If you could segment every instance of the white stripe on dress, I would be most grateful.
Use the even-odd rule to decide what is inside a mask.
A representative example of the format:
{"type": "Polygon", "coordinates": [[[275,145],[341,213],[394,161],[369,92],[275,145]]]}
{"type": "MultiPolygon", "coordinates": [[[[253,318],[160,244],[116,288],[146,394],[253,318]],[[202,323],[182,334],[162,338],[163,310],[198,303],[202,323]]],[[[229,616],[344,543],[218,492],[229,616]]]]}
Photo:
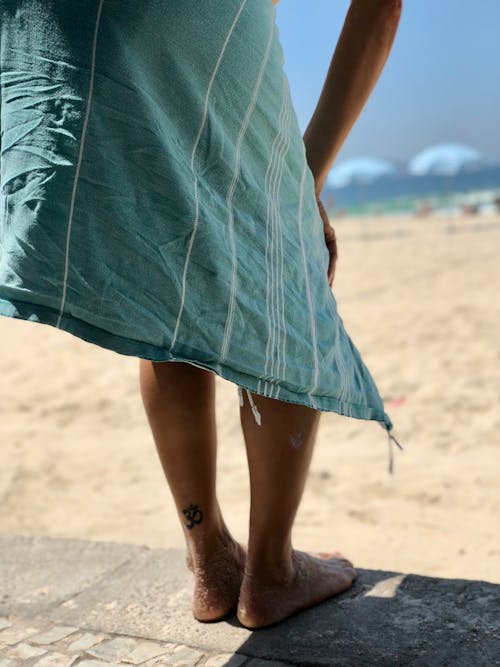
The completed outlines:
{"type": "Polygon", "coordinates": [[[309,282],[309,277],[304,245],[302,230],[303,206],[303,199],[306,173],[308,165],[304,155],[304,167],[301,181],[300,194],[300,200],[298,221],[298,225],[303,261],[307,295],[310,318],[311,326],[311,331],[314,355],[314,385],[310,390],[309,394],[313,407],[316,407],[312,394],[316,389],[318,385],[319,365],[316,336],[316,329],[314,317],[312,300],[309,282]]]}
{"type": "MultiPolygon", "coordinates": [[[[282,308],[283,336],[282,344],[283,364],[281,377],[285,380],[286,370],[286,343],[287,333],[286,329],[285,306],[284,276],[284,254],[285,256],[283,245],[283,230],[281,224],[279,229],[280,233],[280,242],[282,246],[281,259],[281,294],[282,298],[281,302],[282,308]]],[[[278,385],[275,398],[278,398],[281,387],[278,385]]],[[[289,141],[287,153],[290,145],[291,137],[290,126],[289,128],[289,141]]],[[[288,86],[288,91],[289,99],[291,99],[291,94],[288,86]]],[[[292,109],[290,109],[290,120],[292,120],[292,109]]]]}
{"type": "Polygon", "coordinates": [[[337,330],[338,334],[337,339],[336,352],[335,356],[338,361],[339,368],[341,372],[341,383],[339,399],[341,402],[345,402],[348,396],[349,378],[348,367],[345,360],[343,352],[344,352],[344,346],[341,334],[340,318],[337,314],[337,324],[338,322],[337,330]]]}
{"type": "MultiPolygon", "coordinates": [[[[278,173],[280,156],[283,143],[284,122],[286,117],[286,97],[284,96],[279,118],[278,139],[275,159],[269,180],[267,196],[268,200],[268,208],[266,218],[266,226],[270,231],[269,265],[270,269],[270,296],[269,300],[270,326],[268,330],[268,339],[266,349],[266,368],[267,374],[272,376],[272,368],[274,357],[276,323],[275,294],[276,296],[275,283],[276,285],[274,256],[275,252],[274,198],[275,196],[275,187],[276,177],[278,173]],[[271,361],[271,368],[268,367],[271,361]]],[[[268,382],[266,380],[264,390],[265,394],[271,396],[272,394],[272,387],[268,390],[268,382]]]]}
{"type": "MultiPolygon", "coordinates": [[[[270,280],[269,261],[268,250],[269,246],[270,228],[269,222],[270,212],[269,174],[273,171],[276,153],[276,149],[279,143],[280,137],[281,122],[283,107],[282,105],[280,112],[278,130],[273,142],[269,161],[265,176],[265,190],[267,203],[266,222],[266,243],[264,256],[266,268],[266,314],[268,325],[268,334],[272,327],[271,318],[271,312],[269,302],[270,280]]],[[[266,345],[264,372],[264,377],[267,373],[268,356],[269,344],[269,334],[266,345]]],[[[262,380],[259,379],[257,391],[266,395],[266,385],[263,391],[261,389],[262,380]]],[[[282,103],[285,101],[283,96],[282,103]]]]}
{"type": "MultiPolygon", "coordinates": [[[[280,270],[280,260],[283,264],[282,233],[282,225],[280,221],[279,191],[284,169],[284,162],[290,146],[291,139],[290,126],[291,128],[292,113],[291,96],[287,92],[287,112],[285,130],[285,140],[282,159],[280,165],[279,179],[276,186],[275,209],[276,245],[276,259],[277,275],[280,270]]],[[[278,313],[278,322],[282,319],[282,324],[278,328],[278,337],[281,332],[283,337],[286,337],[286,325],[283,314],[284,304],[283,272],[281,269],[281,280],[278,276],[276,284],[277,290],[276,298],[278,313]]],[[[280,365],[284,365],[281,360],[280,341],[278,340],[276,348],[277,352],[277,372],[274,374],[281,378],[280,365]]],[[[275,399],[279,396],[280,387],[281,386],[277,385],[275,399]]]]}
{"type": "MultiPolygon", "coordinates": [[[[265,177],[265,190],[267,201],[266,226],[266,246],[265,250],[266,272],[266,308],[268,324],[268,336],[266,346],[266,350],[264,374],[268,376],[268,367],[270,355],[272,352],[272,345],[271,341],[274,336],[274,314],[273,310],[274,282],[274,269],[272,259],[272,255],[274,244],[274,230],[272,224],[272,200],[273,196],[272,187],[272,182],[278,167],[278,158],[280,151],[283,138],[284,119],[286,114],[286,105],[287,101],[285,93],[284,79],[283,86],[282,101],[279,119],[279,127],[272,146],[271,155],[265,177]],[[270,236],[271,238],[270,263],[268,250],[270,236]],[[268,297],[271,293],[271,299],[268,297]]],[[[264,385],[263,393],[267,396],[267,379],[264,385]]],[[[259,380],[258,391],[260,391],[261,380],[259,380]]]]}
{"type": "Polygon", "coordinates": [[[208,103],[211,90],[223,56],[226,50],[228,43],[247,0],[243,1],[235,17],[224,42],[210,79],[206,95],[205,102],[204,111],[200,127],[193,147],[191,159],[191,167],[194,177],[195,215],[195,221],[193,230],[191,235],[182,278],[182,292],[181,301],[171,345],[168,351],[171,351],[175,343],[179,327],[185,300],[187,271],[195,235],[198,227],[199,221],[198,179],[194,169],[194,162],[196,153],[205,125],[208,113],[208,103]]]}
{"type": "MultiPolygon", "coordinates": [[[[277,346],[276,339],[279,334],[279,296],[278,273],[277,268],[278,246],[276,216],[278,193],[278,183],[280,182],[282,161],[284,154],[284,149],[286,141],[286,137],[285,133],[288,114],[288,100],[285,93],[283,121],[281,129],[281,139],[278,151],[274,173],[270,199],[270,220],[272,235],[271,253],[272,281],[271,307],[273,311],[273,327],[271,333],[272,334],[270,375],[275,376],[274,366],[276,358],[275,353],[277,346]]],[[[272,383],[269,392],[269,396],[272,397],[273,389],[272,383]]]]}
{"type": "MultiPolygon", "coordinates": [[[[351,372],[347,381],[347,384],[345,392],[345,401],[348,401],[352,403],[354,398],[352,394],[351,388],[354,384],[354,375],[359,373],[357,364],[354,358],[354,362],[351,367],[351,372]]],[[[343,322],[340,317],[340,327],[344,335],[345,340],[347,345],[349,345],[349,337],[345,329],[343,322]]],[[[349,373],[349,367],[343,355],[343,357],[345,363],[346,369],[349,373]]],[[[363,387],[365,383],[360,380],[360,386],[363,387]]],[[[359,380],[359,374],[358,377],[359,380]]]]}
{"type": "Polygon", "coordinates": [[[66,243],[65,260],[65,268],[63,282],[63,291],[58,319],[56,324],[56,328],[60,328],[60,326],[65,304],[67,287],[69,267],[69,256],[70,242],[77,188],[83,156],[86,133],[93,95],[97,42],[100,21],[104,0],[100,0],[97,13],[93,39],[92,54],[89,85],[89,90],[87,104],[82,131],[79,153],[76,168],[71,197],[66,243]]]}
{"type": "Polygon", "coordinates": [[[233,265],[228,313],[226,320],[224,336],[221,348],[221,355],[219,363],[225,359],[228,348],[234,312],[234,305],[236,288],[237,266],[237,259],[234,244],[234,235],[233,231],[234,221],[234,215],[232,203],[233,196],[240,176],[241,151],[241,147],[250,119],[255,107],[266,65],[268,61],[274,33],[274,17],[271,13],[271,29],[263,60],[258,75],[251,100],[246,112],[237,140],[235,169],[226,199],[228,207],[229,219],[229,226],[231,242],[233,265]]]}
{"type": "Polygon", "coordinates": [[[340,316],[334,306],[333,298],[328,300],[332,315],[336,324],[335,354],[335,358],[340,375],[340,390],[338,400],[343,404],[349,395],[349,372],[343,354],[343,342],[341,336],[341,329],[345,335],[346,335],[340,316]]]}

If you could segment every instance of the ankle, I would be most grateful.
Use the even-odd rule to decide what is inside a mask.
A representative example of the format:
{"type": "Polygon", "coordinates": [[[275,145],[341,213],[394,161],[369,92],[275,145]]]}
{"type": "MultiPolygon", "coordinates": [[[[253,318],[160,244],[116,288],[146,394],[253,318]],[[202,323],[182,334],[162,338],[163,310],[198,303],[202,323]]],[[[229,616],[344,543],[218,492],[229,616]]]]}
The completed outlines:
{"type": "Polygon", "coordinates": [[[246,563],[245,574],[248,578],[265,582],[280,584],[285,584],[293,578],[294,574],[294,569],[292,557],[293,548],[289,542],[288,544],[275,546],[267,545],[259,549],[249,546],[247,559],[246,563]]]}
{"type": "Polygon", "coordinates": [[[217,522],[209,524],[208,523],[203,526],[197,526],[191,531],[185,530],[185,536],[189,551],[193,561],[200,564],[213,558],[215,554],[225,550],[231,549],[235,542],[224,522],[217,522]]]}

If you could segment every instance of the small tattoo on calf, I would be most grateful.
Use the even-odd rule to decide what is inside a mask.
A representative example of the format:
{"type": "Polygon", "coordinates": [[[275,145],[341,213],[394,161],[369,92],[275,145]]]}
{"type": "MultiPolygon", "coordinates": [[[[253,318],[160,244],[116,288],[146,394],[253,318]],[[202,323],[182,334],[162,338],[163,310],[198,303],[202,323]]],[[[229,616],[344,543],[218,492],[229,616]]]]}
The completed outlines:
{"type": "Polygon", "coordinates": [[[191,504],[188,508],[184,509],[183,512],[187,519],[190,523],[185,524],[188,529],[192,529],[195,524],[200,524],[203,519],[203,514],[201,510],[198,505],[191,504]]]}
{"type": "Polygon", "coordinates": [[[303,432],[299,432],[296,437],[292,434],[290,434],[290,443],[293,448],[296,449],[300,448],[301,445],[303,441],[304,437],[305,434],[303,432]]]}

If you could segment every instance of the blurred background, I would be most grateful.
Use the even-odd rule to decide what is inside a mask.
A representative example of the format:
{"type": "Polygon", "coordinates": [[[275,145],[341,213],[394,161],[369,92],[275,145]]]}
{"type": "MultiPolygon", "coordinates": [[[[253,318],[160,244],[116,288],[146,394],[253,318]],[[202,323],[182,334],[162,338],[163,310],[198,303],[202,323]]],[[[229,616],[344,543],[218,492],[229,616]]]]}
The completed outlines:
{"type": "MultiPolygon", "coordinates": [[[[376,423],[323,412],[309,478],[293,535],[296,547],[318,551],[341,549],[358,567],[500,582],[500,298],[500,214],[497,207],[500,190],[500,39],[500,3],[496,0],[419,0],[406,2],[392,53],[380,80],[335,163],[323,193],[338,238],[339,256],[333,291],[346,328],[375,379],[404,451],[395,450],[395,475],[388,475],[388,446],[385,434],[376,423]]],[[[112,353],[52,327],[0,318],[0,380],[2,396],[0,403],[0,532],[144,543],[153,546],[184,548],[183,533],[159,464],[139,394],[138,359],[112,353]]],[[[303,132],[314,110],[349,4],[344,0],[280,0],[277,17],[296,112],[303,132]]],[[[246,541],[248,521],[248,476],[236,386],[216,376],[219,495],[228,525],[239,540],[246,541]]]]}
{"type": "MultiPolygon", "coordinates": [[[[423,1],[406,3],[392,52],[376,88],[339,155],[323,192],[325,204],[340,214],[370,215],[379,214],[428,214],[436,210],[456,213],[460,211],[492,213],[500,209],[500,135],[496,130],[500,105],[500,41],[496,36],[500,18],[500,5],[494,0],[486,0],[479,6],[468,0],[423,1]]],[[[345,0],[334,3],[324,0],[307,5],[299,0],[282,0],[277,7],[277,19],[286,60],[285,67],[289,78],[299,123],[303,133],[313,113],[349,3],[345,0]]]]}

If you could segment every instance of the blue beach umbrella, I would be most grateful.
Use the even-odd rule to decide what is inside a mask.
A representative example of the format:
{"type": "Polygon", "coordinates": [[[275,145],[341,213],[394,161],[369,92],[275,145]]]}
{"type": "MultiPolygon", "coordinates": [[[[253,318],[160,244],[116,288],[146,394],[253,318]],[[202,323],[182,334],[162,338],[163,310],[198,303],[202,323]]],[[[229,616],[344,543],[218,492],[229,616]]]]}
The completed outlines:
{"type": "MultiPolygon", "coordinates": [[[[454,178],[459,174],[477,169],[484,165],[486,161],[479,151],[469,146],[456,143],[442,143],[430,147],[420,152],[408,163],[407,171],[414,176],[424,176],[429,175],[433,176],[444,177],[445,183],[445,197],[451,205],[454,188],[454,178]]],[[[454,227],[449,227],[451,232],[454,227]]]]}
{"type": "Polygon", "coordinates": [[[337,165],[331,169],[327,178],[327,184],[334,188],[339,188],[354,185],[368,185],[383,177],[389,176],[396,172],[396,167],[391,163],[385,160],[371,157],[359,157],[346,160],[337,165]]]}
{"type": "Polygon", "coordinates": [[[407,170],[410,174],[418,176],[429,175],[438,175],[451,177],[463,171],[467,171],[481,166],[484,162],[483,156],[474,148],[464,145],[456,143],[444,143],[434,145],[421,151],[412,158],[408,164],[407,170]]]}

